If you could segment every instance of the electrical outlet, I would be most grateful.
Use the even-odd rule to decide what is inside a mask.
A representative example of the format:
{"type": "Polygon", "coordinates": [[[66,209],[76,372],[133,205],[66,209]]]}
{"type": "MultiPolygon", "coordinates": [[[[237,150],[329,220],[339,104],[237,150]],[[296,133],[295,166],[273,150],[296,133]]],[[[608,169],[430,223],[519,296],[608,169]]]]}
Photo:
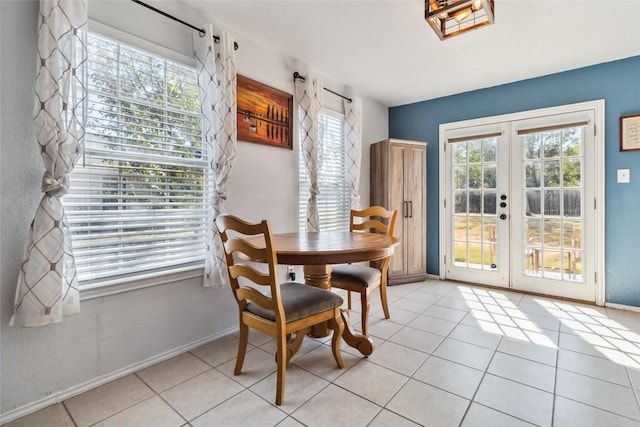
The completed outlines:
{"type": "Polygon", "coordinates": [[[630,170],[628,169],[618,169],[617,172],[617,182],[620,183],[630,183],[630,170]]]}
{"type": "Polygon", "coordinates": [[[296,278],[294,267],[292,266],[288,266],[287,270],[288,272],[288,280],[293,281],[295,281],[295,276],[296,278]]]}

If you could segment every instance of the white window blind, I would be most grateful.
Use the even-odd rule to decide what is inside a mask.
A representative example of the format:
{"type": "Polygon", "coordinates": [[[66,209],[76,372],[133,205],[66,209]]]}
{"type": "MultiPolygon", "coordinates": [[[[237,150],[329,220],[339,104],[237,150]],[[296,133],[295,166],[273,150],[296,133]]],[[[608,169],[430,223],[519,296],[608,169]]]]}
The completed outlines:
{"type": "MultiPolygon", "coordinates": [[[[317,201],[320,225],[320,230],[324,231],[337,230],[348,230],[350,209],[350,190],[346,180],[346,173],[345,124],[344,115],[325,109],[320,114],[320,124],[323,128],[323,146],[322,163],[319,173],[319,195],[317,201]]],[[[309,178],[306,170],[302,150],[299,150],[299,179],[300,183],[299,204],[299,217],[300,231],[306,231],[307,205],[309,197],[309,178]]]]}
{"type": "Polygon", "coordinates": [[[71,191],[63,200],[71,231],[79,282],[85,285],[123,276],[132,276],[198,265],[203,263],[206,209],[207,153],[203,151],[202,130],[195,69],[94,34],[89,35],[89,95],[87,133],[84,154],[70,175],[71,191]]]}

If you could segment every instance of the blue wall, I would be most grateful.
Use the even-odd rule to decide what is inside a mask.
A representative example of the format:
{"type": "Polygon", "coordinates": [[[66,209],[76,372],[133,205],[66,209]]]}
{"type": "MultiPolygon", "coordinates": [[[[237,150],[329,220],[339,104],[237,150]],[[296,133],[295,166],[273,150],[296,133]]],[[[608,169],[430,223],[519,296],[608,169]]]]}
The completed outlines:
{"type": "Polygon", "coordinates": [[[427,272],[434,274],[439,274],[439,143],[439,124],[601,99],[605,99],[605,167],[606,191],[605,198],[606,302],[640,306],[640,151],[619,152],[619,116],[640,114],[640,56],[625,59],[518,82],[427,101],[391,108],[389,114],[389,129],[390,137],[428,142],[427,157],[427,272]],[[617,168],[630,168],[631,183],[618,185],[617,181],[617,168]]]}

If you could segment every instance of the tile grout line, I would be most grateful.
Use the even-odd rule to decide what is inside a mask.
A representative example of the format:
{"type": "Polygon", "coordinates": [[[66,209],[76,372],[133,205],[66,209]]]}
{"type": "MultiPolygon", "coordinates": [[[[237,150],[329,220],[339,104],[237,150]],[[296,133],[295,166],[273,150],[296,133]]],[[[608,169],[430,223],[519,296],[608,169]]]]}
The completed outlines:
{"type": "Polygon", "coordinates": [[[625,370],[631,386],[631,389],[634,395],[639,411],[640,409],[640,394],[636,388],[633,379],[631,375],[630,368],[627,366],[625,366],[625,370]]]}
{"type": "Polygon", "coordinates": [[[69,417],[71,421],[75,427],[78,427],[78,424],[69,410],[65,404],[66,400],[61,402],[60,402],[69,417]]]}
{"type": "Polygon", "coordinates": [[[553,398],[552,402],[551,419],[551,427],[555,426],[555,414],[557,393],[558,377],[558,373],[559,367],[558,367],[560,355],[560,333],[561,327],[560,325],[557,335],[557,343],[556,358],[554,370],[555,370],[554,377],[553,398]]]}

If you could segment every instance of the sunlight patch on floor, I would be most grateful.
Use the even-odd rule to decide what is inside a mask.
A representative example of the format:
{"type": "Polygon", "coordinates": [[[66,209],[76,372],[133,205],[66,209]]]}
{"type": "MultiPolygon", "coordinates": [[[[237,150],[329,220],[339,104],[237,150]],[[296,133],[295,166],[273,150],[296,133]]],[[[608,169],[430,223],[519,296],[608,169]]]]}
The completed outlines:
{"type": "Polygon", "coordinates": [[[556,344],[523,312],[517,306],[506,294],[499,291],[478,289],[462,286],[457,287],[470,309],[471,313],[482,330],[492,334],[505,336],[512,339],[529,342],[547,347],[557,348],[556,344]]]}
{"type": "Polygon", "coordinates": [[[640,369],[640,335],[630,330],[595,308],[563,302],[555,302],[542,299],[535,299],[535,301],[560,320],[565,327],[572,329],[574,333],[599,352],[613,362],[636,369],[640,369]]]}

